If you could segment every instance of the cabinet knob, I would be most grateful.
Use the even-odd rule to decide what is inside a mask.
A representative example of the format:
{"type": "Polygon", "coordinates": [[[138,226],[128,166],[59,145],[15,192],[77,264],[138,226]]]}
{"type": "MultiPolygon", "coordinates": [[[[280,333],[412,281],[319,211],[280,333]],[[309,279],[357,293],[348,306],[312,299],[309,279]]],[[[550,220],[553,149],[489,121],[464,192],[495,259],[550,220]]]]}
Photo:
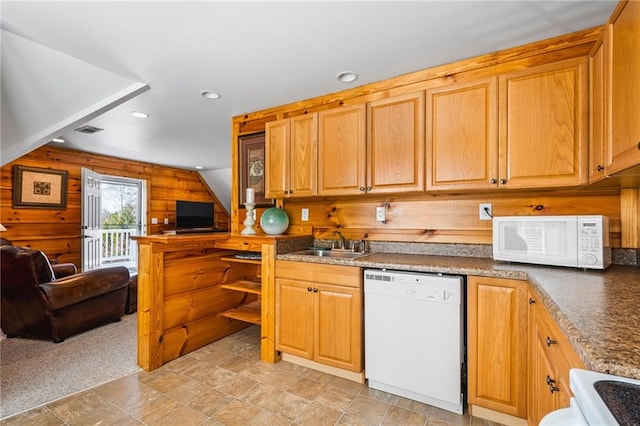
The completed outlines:
{"type": "Polygon", "coordinates": [[[364,187],[360,187],[359,189],[362,193],[363,191],[364,193],[365,189],[364,187]]]}
{"type": "Polygon", "coordinates": [[[603,171],[604,169],[605,168],[601,165],[598,165],[597,167],[597,171],[603,171]]]}
{"type": "Polygon", "coordinates": [[[500,184],[506,184],[507,180],[505,179],[500,179],[500,184]]]}
{"type": "Polygon", "coordinates": [[[495,179],[491,179],[490,182],[492,184],[496,184],[497,182],[497,180],[495,179]]]}
{"type": "Polygon", "coordinates": [[[530,298],[529,299],[529,304],[531,305],[536,303],[536,301],[534,299],[530,298]]]}
{"type": "Polygon", "coordinates": [[[637,147],[640,151],[640,142],[638,142],[637,147]]]}
{"type": "Polygon", "coordinates": [[[308,292],[311,292],[312,290],[311,286],[310,288],[309,286],[307,289],[308,292]]]}
{"type": "Polygon", "coordinates": [[[316,293],[318,292],[318,289],[317,288],[313,288],[313,292],[316,293]]]}
{"type": "Polygon", "coordinates": [[[547,374],[546,381],[547,385],[551,385],[551,384],[555,383],[555,380],[553,379],[548,375],[547,374]]]}
{"type": "Polygon", "coordinates": [[[367,191],[371,191],[372,189],[371,185],[370,187],[369,185],[366,189],[367,191]]]}
{"type": "Polygon", "coordinates": [[[547,346],[551,346],[553,344],[557,344],[558,342],[554,340],[552,340],[548,335],[546,338],[546,342],[547,346]]]}

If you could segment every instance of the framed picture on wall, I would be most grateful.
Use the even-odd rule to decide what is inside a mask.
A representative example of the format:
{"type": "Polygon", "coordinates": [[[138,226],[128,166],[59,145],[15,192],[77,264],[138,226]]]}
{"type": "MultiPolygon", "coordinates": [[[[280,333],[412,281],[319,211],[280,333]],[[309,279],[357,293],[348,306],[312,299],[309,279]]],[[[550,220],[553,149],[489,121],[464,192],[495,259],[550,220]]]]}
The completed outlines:
{"type": "Polygon", "coordinates": [[[65,170],[59,170],[22,166],[17,165],[13,167],[13,189],[12,206],[15,208],[48,208],[53,209],[66,208],[67,196],[67,188],[68,172],[65,170]]]}
{"type": "Polygon", "coordinates": [[[238,184],[239,192],[238,197],[241,208],[246,201],[246,192],[247,188],[253,188],[255,192],[255,202],[257,206],[272,206],[272,200],[265,198],[265,133],[259,133],[239,137],[239,171],[238,184]]]}

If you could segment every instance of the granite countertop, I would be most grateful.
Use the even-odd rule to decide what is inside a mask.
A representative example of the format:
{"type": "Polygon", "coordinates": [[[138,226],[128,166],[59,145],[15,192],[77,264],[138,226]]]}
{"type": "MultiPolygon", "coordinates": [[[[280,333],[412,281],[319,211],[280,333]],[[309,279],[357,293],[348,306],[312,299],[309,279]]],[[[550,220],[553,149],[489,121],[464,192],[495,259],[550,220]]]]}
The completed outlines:
{"type": "Polygon", "coordinates": [[[555,320],[587,367],[592,370],[631,378],[640,379],[640,268],[635,266],[612,265],[605,271],[512,264],[481,258],[413,254],[373,253],[352,260],[292,254],[277,254],[277,260],[286,260],[345,265],[366,268],[383,268],[413,271],[482,276],[528,280],[539,295],[543,304],[555,320]]]}

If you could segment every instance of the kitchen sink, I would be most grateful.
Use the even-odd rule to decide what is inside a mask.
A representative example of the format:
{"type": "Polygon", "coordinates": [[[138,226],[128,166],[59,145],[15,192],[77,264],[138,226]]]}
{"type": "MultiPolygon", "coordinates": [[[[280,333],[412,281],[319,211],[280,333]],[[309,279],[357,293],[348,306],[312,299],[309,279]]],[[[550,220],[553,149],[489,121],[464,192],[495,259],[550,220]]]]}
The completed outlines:
{"type": "Polygon", "coordinates": [[[292,253],[289,254],[300,255],[313,256],[330,258],[347,259],[355,259],[361,257],[365,255],[365,253],[348,251],[328,250],[317,250],[310,249],[306,250],[292,253]]]}

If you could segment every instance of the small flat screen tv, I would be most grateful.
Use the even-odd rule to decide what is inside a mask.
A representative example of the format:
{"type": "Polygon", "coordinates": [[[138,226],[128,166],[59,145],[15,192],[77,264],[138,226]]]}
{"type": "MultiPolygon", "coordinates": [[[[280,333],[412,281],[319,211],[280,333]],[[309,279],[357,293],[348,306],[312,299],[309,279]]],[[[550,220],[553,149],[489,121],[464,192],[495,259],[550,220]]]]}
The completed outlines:
{"type": "Polygon", "coordinates": [[[184,201],[178,199],[176,202],[176,228],[181,229],[208,228],[215,228],[214,217],[214,203],[210,202],[184,201]]]}

